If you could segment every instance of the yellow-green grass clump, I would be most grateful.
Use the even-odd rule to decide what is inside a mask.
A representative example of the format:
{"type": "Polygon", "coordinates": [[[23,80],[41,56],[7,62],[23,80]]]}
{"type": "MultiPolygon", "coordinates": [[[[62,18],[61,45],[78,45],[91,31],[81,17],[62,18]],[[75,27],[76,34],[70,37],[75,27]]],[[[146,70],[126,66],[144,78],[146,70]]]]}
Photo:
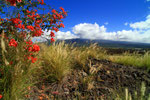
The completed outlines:
{"type": "Polygon", "coordinates": [[[142,55],[135,53],[131,54],[129,53],[125,53],[122,55],[115,55],[109,56],[109,59],[114,62],[126,65],[134,66],[139,67],[145,67],[149,69],[150,69],[150,53],[148,52],[146,53],[143,55],[142,55]]]}

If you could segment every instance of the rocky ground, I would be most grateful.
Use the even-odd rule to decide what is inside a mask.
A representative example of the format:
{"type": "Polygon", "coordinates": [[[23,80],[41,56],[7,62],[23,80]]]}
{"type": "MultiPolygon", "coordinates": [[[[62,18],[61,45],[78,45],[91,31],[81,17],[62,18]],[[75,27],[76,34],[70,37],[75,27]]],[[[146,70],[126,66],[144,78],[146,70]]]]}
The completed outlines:
{"type": "Polygon", "coordinates": [[[131,93],[133,93],[136,91],[140,93],[141,82],[145,82],[147,88],[146,89],[146,93],[150,93],[150,74],[149,74],[143,69],[135,67],[129,66],[125,66],[120,64],[112,63],[111,61],[105,60],[89,59],[89,61],[87,65],[87,69],[81,70],[83,69],[77,69],[73,70],[70,74],[63,78],[61,82],[50,83],[46,82],[45,83],[41,85],[41,84],[31,88],[31,92],[30,99],[33,100],[39,100],[37,99],[46,100],[51,100],[55,98],[59,98],[58,100],[62,99],[63,100],[72,100],[73,98],[77,100],[95,100],[100,99],[109,100],[113,100],[113,94],[124,91],[125,88],[128,88],[131,93]]]}

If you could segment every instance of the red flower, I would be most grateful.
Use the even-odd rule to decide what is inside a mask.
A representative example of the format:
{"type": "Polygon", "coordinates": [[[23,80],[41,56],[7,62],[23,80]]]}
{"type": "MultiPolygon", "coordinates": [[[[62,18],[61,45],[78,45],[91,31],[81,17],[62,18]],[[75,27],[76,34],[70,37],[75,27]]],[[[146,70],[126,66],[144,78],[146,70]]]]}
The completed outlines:
{"type": "Polygon", "coordinates": [[[41,4],[43,5],[44,4],[44,0],[41,0],[41,4]]]}
{"type": "Polygon", "coordinates": [[[41,28],[40,29],[36,29],[33,34],[32,36],[34,37],[34,36],[38,37],[36,36],[41,36],[43,32],[41,28]]]}
{"type": "Polygon", "coordinates": [[[32,47],[28,47],[28,51],[31,52],[33,50],[32,47]]]}
{"type": "Polygon", "coordinates": [[[63,28],[65,27],[63,23],[60,23],[60,27],[64,27],[63,28]]]}
{"type": "Polygon", "coordinates": [[[36,62],[37,58],[31,57],[31,62],[34,63],[36,62]]]}
{"type": "Polygon", "coordinates": [[[53,33],[52,30],[50,36],[53,37],[55,37],[54,31],[53,33]]]}
{"type": "Polygon", "coordinates": [[[13,63],[13,61],[10,61],[9,64],[12,65],[13,63]]]}
{"type": "Polygon", "coordinates": [[[30,40],[25,42],[27,43],[26,44],[32,45],[34,43],[30,40]]]}
{"type": "Polygon", "coordinates": [[[18,47],[17,46],[18,43],[13,39],[11,39],[9,43],[9,47],[10,46],[18,47]]]}
{"type": "Polygon", "coordinates": [[[22,28],[22,25],[20,24],[14,26],[17,28],[22,28]]]}
{"type": "Polygon", "coordinates": [[[19,19],[17,18],[11,18],[11,20],[13,24],[18,24],[23,22],[19,19]]]}
{"type": "Polygon", "coordinates": [[[56,13],[56,15],[59,19],[60,18],[60,14],[56,13]]]}
{"type": "Polygon", "coordinates": [[[30,25],[26,27],[28,28],[27,29],[31,30],[32,32],[34,29],[34,27],[30,25]]]}
{"type": "MultiPolygon", "coordinates": [[[[8,2],[13,6],[16,6],[16,0],[5,0],[8,2]]],[[[17,0],[18,3],[22,2],[22,0],[17,0]]]]}
{"type": "Polygon", "coordinates": [[[67,15],[67,12],[64,11],[63,14],[66,15],[67,15]]]}
{"type": "Polygon", "coordinates": [[[64,8],[60,7],[60,8],[64,13],[64,8]]]}
{"type": "Polygon", "coordinates": [[[28,13],[30,13],[30,11],[28,10],[25,11],[28,13]]]}
{"type": "Polygon", "coordinates": [[[37,12],[36,8],[34,11],[37,12]]]}
{"type": "Polygon", "coordinates": [[[56,13],[56,10],[54,9],[53,8],[52,13],[56,13]]]}
{"type": "Polygon", "coordinates": [[[56,33],[57,32],[60,30],[57,28],[52,27],[53,31],[54,29],[56,33]]]}
{"type": "Polygon", "coordinates": [[[23,28],[21,29],[25,29],[25,26],[24,25],[20,26],[23,28]]]}
{"type": "Polygon", "coordinates": [[[53,18],[56,19],[56,15],[53,15],[53,18]]]}
{"type": "Polygon", "coordinates": [[[16,6],[16,0],[5,0],[8,2],[13,6],[16,6]]]}
{"type": "Polygon", "coordinates": [[[35,52],[36,52],[40,51],[40,47],[36,44],[34,44],[33,47],[32,51],[35,52]]]}
{"type": "Polygon", "coordinates": [[[37,59],[38,58],[35,58],[31,56],[27,56],[27,58],[29,61],[30,59],[32,63],[35,63],[37,59]]]}
{"type": "Polygon", "coordinates": [[[0,94],[0,98],[1,100],[3,96],[0,94]]]}
{"type": "Polygon", "coordinates": [[[51,42],[54,42],[55,41],[54,38],[51,38],[51,42]]]}
{"type": "Polygon", "coordinates": [[[63,15],[60,15],[60,19],[63,19],[63,15]]]}

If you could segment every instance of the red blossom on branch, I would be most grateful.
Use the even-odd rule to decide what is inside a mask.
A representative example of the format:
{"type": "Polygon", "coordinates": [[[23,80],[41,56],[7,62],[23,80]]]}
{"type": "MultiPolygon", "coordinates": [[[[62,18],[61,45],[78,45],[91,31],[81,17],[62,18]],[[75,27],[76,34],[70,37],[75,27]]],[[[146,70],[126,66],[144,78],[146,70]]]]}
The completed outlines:
{"type": "Polygon", "coordinates": [[[0,98],[1,100],[3,96],[0,94],[0,98]]]}
{"type": "Polygon", "coordinates": [[[33,47],[32,51],[35,52],[36,52],[40,51],[40,47],[36,44],[34,44],[33,47]]]}
{"type": "Polygon", "coordinates": [[[9,46],[12,46],[17,47],[18,43],[13,39],[11,39],[9,43],[9,46]]]}
{"type": "Polygon", "coordinates": [[[55,37],[55,36],[54,32],[51,31],[50,35],[51,37],[55,37]]]}
{"type": "Polygon", "coordinates": [[[54,42],[55,41],[54,38],[51,38],[51,42],[54,42]]]}

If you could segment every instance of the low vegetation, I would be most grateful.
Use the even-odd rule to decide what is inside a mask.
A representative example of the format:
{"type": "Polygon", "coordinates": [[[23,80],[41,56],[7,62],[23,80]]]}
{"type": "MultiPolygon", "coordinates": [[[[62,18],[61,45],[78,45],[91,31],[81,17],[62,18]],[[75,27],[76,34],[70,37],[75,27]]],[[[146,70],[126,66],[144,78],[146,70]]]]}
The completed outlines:
{"type": "MultiPolygon", "coordinates": [[[[120,55],[114,54],[116,55],[108,55],[104,48],[102,48],[94,44],[88,47],[74,47],[74,46],[70,44],[65,44],[64,42],[60,42],[62,43],[53,44],[49,46],[46,45],[41,43],[40,45],[41,49],[40,53],[38,55],[38,60],[39,61],[34,64],[30,64],[30,65],[23,61],[21,52],[15,53],[14,54],[12,50],[12,60],[14,56],[18,57],[19,63],[15,64],[14,63],[6,68],[5,66],[2,66],[2,69],[0,71],[4,69],[4,74],[0,76],[0,90],[3,94],[3,99],[6,100],[17,100],[26,98],[30,98],[31,93],[30,91],[30,87],[33,87],[42,84],[49,83],[47,84],[55,83],[59,83],[61,84],[64,78],[68,75],[74,70],[82,70],[87,73],[88,76],[83,79],[81,79],[82,84],[84,84],[83,89],[86,85],[88,89],[92,89],[93,84],[94,85],[93,81],[95,77],[96,73],[98,72],[90,68],[91,64],[89,59],[91,58],[98,59],[105,59],[110,60],[113,62],[136,67],[144,67],[148,69],[150,68],[150,53],[148,52],[143,55],[141,55],[137,53],[132,54],[128,53],[125,53],[120,55]]],[[[116,100],[132,100],[132,99],[134,95],[130,93],[129,93],[128,89],[125,89],[125,97],[122,97],[122,94],[114,90],[111,96],[115,96],[116,100]],[[114,95],[113,94],[113,93],[118,93],[114,95]]],[[[144,94],[142,94],[142,98],[138,100],[145,100],[144,98],[144,94]]],[[[42,96],[37,97],[41,100],[42,96]]],[[[142,85],[143,89],[144,89],[145,85],[142,85]]],[[[99,68],[95,69],[98,70],[102,70],[99,68]]],[[[47,96],[48,99],[52,98],[47,96]]],[[[140,90],[144,91],[145,94],[145,90],[140,90]]],[[[103,97],[100,98],[103,100],[103,97]]]]}
{"type": "Polygon", "coordinates": [[[122,64],[127,65],[138,67],[144,67],[148,69],[149,71],[150,67],[150,52],[147,52],[143,55],[141,55],[137,53],[132,53],[132,54],[127,52],[121,55],[117,55],[109,56],[109,59],[114,62],[122,64]]]}

